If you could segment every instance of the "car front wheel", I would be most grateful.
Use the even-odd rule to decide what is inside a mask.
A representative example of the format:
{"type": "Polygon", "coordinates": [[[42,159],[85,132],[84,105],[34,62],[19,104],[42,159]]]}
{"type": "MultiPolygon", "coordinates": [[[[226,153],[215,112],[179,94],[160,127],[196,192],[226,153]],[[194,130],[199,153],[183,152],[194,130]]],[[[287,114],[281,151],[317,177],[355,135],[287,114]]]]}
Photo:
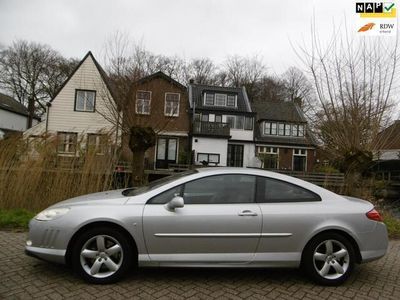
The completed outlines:
{"type": "Polygon", "coordinates": [[[327,234],[322,234],[311,240],[304,251],[303,262],[303,266],[311,278],[316,282],[320,284],[333,286],[342,284],[351,274],[354,268],[355,256],[354,248],[347,238],[337,233],[325,233],[327,234]]]}
{"type": "Polygon", "coordinates": [[[91,283],[111,283],[120,279],[128,270],[132,265],[133,249],[125,235],[113,228],[101,227],[88,230],[79,236],[73,248],[72,261],[74,269],[82,278],[91,283]]]}

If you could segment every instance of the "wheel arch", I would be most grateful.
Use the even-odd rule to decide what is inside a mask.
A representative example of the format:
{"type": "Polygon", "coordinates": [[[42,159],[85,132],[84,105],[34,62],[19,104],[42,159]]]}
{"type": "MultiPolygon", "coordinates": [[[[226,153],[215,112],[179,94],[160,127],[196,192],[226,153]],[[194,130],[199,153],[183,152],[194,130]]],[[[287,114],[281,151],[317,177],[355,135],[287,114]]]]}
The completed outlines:
{"type": "Polygon", "coordinates": [[[134,238],[131,233],[121,225],[111,221],[94,221],[83,226],[76,231],[71,238],[68,243],[65,259],[66,264],[69,266],[71,265],[72,253],[72,249],[75,242],[80,235],[84,232],[93,228],[95,228],[101,226],[106,226],[121,231],[129,240],[131,244],[136,252],[136,254],[138,254],[138,250],[136,242],[134,238]]]}
{"type": "Polygon", "coordinates": [[[305,251],[312,240],[323,234],[335,233],[343,236],[347,239],[349,240],[353,247],[356,255],[356,261],[357,263],[361,263],[362,259],[361,252],[358,244],[354,237],[350,234],[344,230],[338,229],[326,229],[314,234],[308,241],[305,245],[302,250],[301,259],[301,264],[304,260],[304,255],[305,251]]]}

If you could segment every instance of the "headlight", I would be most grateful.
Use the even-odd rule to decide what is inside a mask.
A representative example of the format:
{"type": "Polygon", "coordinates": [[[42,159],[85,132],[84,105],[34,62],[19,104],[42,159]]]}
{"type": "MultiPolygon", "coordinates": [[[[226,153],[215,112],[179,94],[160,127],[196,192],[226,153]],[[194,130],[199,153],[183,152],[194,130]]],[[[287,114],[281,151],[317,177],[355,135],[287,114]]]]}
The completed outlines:
{"type": "Polygon", "coordinates": [[[60,217],[66,214],[70,209],[71,208],[56,208],[52,209],[47,209],[39,213],[35,218],[36,220],[43,221],[47,221],[55,219],[60,217]]]}

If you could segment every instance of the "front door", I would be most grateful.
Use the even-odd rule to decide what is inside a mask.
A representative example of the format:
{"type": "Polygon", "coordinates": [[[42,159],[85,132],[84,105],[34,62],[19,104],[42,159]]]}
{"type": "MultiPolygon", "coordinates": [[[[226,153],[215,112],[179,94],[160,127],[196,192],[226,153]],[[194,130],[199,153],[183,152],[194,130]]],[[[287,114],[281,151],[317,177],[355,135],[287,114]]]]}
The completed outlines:
{"type": "Polygon", "coordinates": [[[243,145],[239,145],[229,144],[228,146],[227,165],[231,167],[243,167],[243,151],[244,147],[243,145]]]}
{"type": "Polygon", "coordinates": [[[177,151],[177,145],[178,141],[177,138],[161,137],[159,137],[157,141],[156,165],[156,168],[161,169],[167,169],[169,164],[173,164],[176,163],[177,151]]]}
{"type": "Polygon", "coordinates": [[[240,174],[227,174],[205,177],[201,178],[171,189],[149,200],[145,207],[143,215],[144,236],[150,259],[163,265],[206,263],[217,263],[232,264],[249,262],[253,259],[261,235],[262,217],[260,207],[255,201],[255,176],[240,174]],[[181,194],[184,199],[184,207],[170,211],[166,209],[165,204],[175,196],[181,194]]]}

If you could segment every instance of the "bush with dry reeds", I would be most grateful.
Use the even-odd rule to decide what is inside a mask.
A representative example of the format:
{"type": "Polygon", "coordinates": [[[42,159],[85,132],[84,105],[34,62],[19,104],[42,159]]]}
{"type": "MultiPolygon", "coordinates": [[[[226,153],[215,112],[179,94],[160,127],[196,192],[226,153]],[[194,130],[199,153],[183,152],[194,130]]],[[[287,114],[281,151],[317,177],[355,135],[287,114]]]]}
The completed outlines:
{"type": "MultiPolygon", "coordinates": [[[[118,160],[110,139],[103,139],[102,144],[95,147],[83,146],[88,144],[83,140],[77,142],[75,154],[61,155],[57,152],[57,137],[49,135],[27,140],[20,137],[12,137],[0,141],[0,209],[9,209],[23,208],[32,211],[38,211],[62,200],[84,194],[106,190],[113,188],[115,164],[118,160]],[[98,147],[102,147],[101,152],[98,147]]],[[[127,185],[126,181],[121,185],[127,185]]]]}

